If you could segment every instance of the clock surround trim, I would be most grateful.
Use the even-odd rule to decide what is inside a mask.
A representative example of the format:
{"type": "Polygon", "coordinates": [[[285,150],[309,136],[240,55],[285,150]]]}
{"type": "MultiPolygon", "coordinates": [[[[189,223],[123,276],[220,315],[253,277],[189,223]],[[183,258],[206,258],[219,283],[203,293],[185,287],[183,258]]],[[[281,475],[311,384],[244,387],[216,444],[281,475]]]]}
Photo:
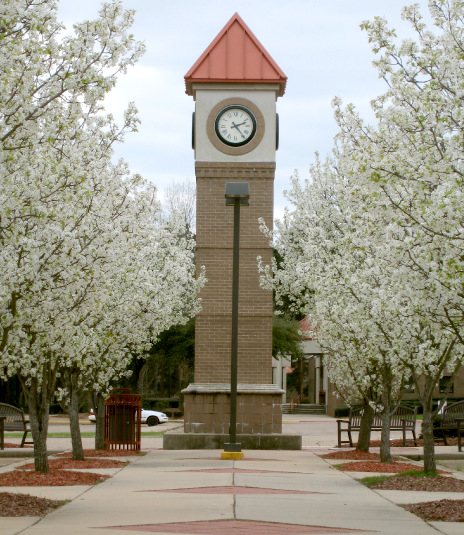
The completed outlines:
{"type": "Polygon", "coordinates": [[[257,147],[261,142],[264,136],[265,130],[265,120],[263,115],[259,108],[250,100],[238,97],[232,97],[223,100],[214,106],[211,110],[208,116],[206,126],[207,135],[210,141],[216,149],[225,154],[233,156],[238,156],[249,153],[257,147]],[[253,114],[257,123],[256,132],[252,140],[245,145],[237,147],[227,145],[220,140],[215,131],[215,125],[216,119],[220,111],[227,107],[233,105],[242,106],[248,108],[253,114]]]}

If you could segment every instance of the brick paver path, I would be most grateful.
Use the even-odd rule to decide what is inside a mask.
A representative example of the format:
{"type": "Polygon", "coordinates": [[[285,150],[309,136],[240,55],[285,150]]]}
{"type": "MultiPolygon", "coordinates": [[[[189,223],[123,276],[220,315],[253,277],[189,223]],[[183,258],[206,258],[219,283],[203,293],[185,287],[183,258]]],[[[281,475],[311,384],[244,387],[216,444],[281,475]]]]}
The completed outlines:
{"type": "Polygon", "coordinates": [[[181,472],[212,473],[235,474],[265,474],[263,473],[270,474],[287,474],[290,472],[280,471],[259,470],[236,468],[224,468],[222,469],[205,469],[187,470],[183,470],[169,471],[172,472],[181,472]]]}
{"type": "Polygon", "coordinates": [[[201,487],[177,489],[169,489],[142,491],[143,492],[177,493],[199,494],[232,495],[247,495],[270,494],[320,494],[322,493],[308,491],[286,490],[251,487],[229,486],[224,486],[222,487],[201,487]]]}
{"type": "Polygon", "coordinates": [[[207,522],[203,521],[179,523],[165,524],[122,526],[103,528],[106,529],[161,533],[170,533],[198,535],[305,535],[328,534],[362,533],[364,531],[347,529],[316,526],[304,526],[300,525],[260,522],[233,520],[226,520],[222,521],[213,521],[207,522]]]}

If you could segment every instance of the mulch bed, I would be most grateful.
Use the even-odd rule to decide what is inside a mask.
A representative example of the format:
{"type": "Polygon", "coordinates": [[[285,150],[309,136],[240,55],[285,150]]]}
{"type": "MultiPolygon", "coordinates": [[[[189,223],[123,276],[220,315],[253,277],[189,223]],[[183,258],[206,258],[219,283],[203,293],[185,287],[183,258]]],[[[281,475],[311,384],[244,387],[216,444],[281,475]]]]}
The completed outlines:
{"type": "Polygon", "coordinates": [[[17,470],[0,474],[0,486],[52,486],[94,485],[104,481],[110,476],[94,473],[80,472],[76,472],[64,470],[53,470],[48,474],[31,471],[17,470]]]}
{"type": "Polygon", "coordinates": [[[425,477],[403,476],[393,476],[386,480],[373,485],[368,485],[370,489],[389,490],[419,491],[430,492],[464,492],[464,481],[453,478],[443,477],[425,477]]]}
{"type": "MultiPolygon", "coordinates": [[[[401,439],[390,440],[390,447],[403,447],[403,440],[401,439]]],[[[457,446],[457,437],[447,437],[447,442],[449,446],[457,446]]],[[[370,447],[380,447],[382,441],[378,440],[370,440],[370,447]]],[[[414,443],[413,439],[407,438],[405,447],[416,447],[414,443]]],[[[436,437],[435,445],[444,445],[444,440],[440,437],[436,437]]],[[[417,447],[423,447],[423,439],[417,439],[417,447]]],[[[348,443],[341,446],[344,447],[350,447],[348,443]]],[[[353,443],[356,448],[357,443],[353,443]]]]}
{"type": "MultiPolygon", "coordinates": [[[[127,465],[126,463],[121,461],[109,459],[100,459],[96,458],[92,459],[87,459],[83,461],[78,460],[74,460],[67,458],[61,459],[49,459],[49,466],[50,470],[57,470],[64,469],[73,470],[78,469],[121,468],[127,465]]],[[[23,470],[34,470],[35,466],[34,463],[30,463],[17,468],[23,470]]]]}
{"type": "MultiPolygon", "coordinates": [[[[380,461],[380,454],[376,453],[368,452],[363,452],[355,450],[351,450],[349,451],[343,451],[331,452],[327,454],[319,455],[324,459],[330,459],[353,460],[369,460],[380,461]]],[[[398,458],[393,457],[394,461],[398,458]]]]}
{"type": "MultiPolygon", "coordinates": [[[[142,456],[146,455],[146,451],[120,450],[104,450],[84,449],[84,457],[119,457],[138,456],[142,456]]],[[[57,455],[57,457],[61,457],[72,458],[72,452],[65,452],[57,455]]]]}
{"type": "Polygon", "coordinates": [[[429,521],[461,522],[464,522],[464,500],[450,500],[446,499],[443,500],[407,505],[404,508],[423,519],[429,521]]]}
{"type": "Polygon", "coordinates": [[[62,506],[65,502],[36,497],[24,494],[18,494],[6,492],[0,492],[0,517],[11,517],[34,516],[44,516],[49,513],[62,506]]]}
{"type": "MultiPolygon", "coordinates": [[[[4,445],[5,448],[20,448],[20,444],[15,443],[11,443],[5,442],[4,445]]],[[[33,446],[26,445],[22,447],[25,448],[33,448],[33,446]]]]}
{"type": "MultiPolygon", "coordinates": [[[[420,466],[410,463],[397,462],[389,463],[383,463],[375,461],[368,461],[364,462],[360,461],[342,464],[338,468],[343,471],[363,472],[384,473],[398,473],[410,470],[421,470],[420,466]]],[[[436,472],[443,474],[450,473],[439,470],[436,472]]]]}

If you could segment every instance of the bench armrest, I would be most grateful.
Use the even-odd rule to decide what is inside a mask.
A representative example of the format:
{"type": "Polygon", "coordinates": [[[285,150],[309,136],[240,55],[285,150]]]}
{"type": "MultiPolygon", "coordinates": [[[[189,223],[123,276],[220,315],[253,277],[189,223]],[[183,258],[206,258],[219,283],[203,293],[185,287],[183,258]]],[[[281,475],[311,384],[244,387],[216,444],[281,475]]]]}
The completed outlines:
{"type": "Polygon", "coordinates": [[[336,420],[338,425],[339,426],[344,423],[346,423],[349,427],[351,423],[350,420],[338,420],[340,419],[336,420]]]}

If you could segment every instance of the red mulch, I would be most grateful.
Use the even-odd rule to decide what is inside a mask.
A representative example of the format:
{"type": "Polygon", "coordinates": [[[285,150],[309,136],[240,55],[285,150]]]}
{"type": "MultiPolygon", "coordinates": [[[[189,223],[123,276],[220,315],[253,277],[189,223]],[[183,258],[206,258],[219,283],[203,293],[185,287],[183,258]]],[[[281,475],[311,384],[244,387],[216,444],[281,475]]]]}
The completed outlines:
{"type": "MultiPolygon", "coordinates": [[[[401,439],[390,440],[390,447],[403,447],[403,440],[401,439]]],[[[447,442],[449,446],[457,446],[457,437],[447,437],[447,442]]],[[[370,440],[370,447],[380,447],[381,443],[380,440],[370,440]]],[[[408,438],[406,441],[406,447],[416,447],[412,438],[408,438]]],[[[440,437],[436,437],[435,445],[444,445],[444,440],[440,437]]],[[[423,439],[417,439],[417,447],[423,447],[423,439]]],[[[349,444],[345,444],[341,447],[350,447],[349,444]]],[[[353,443],[355,447],[358,443],[353,443]]]]}
{"type": "MultiPolygon", "coordinates": [[[[363,472],[384,473],[400,473],[409,470],[421,470],[420,466],[410,463],[397,462],[389,463],[384,463],[373,461],[368,461],[364,462],[360,461],[342,464],[338,468],[343,471],[363,472]]],[[[449,472],[438,470],[437,473],[448,474],[449,472]]]]}
{"type": "MultiPolygon", "coordinates": [[[[125,462],[109,459],[87,459],[83,461],[78,460],[74,460],[67,458],[61,459],[49,459],[49,466],[50,470],[69,469],[67,470],[84,469],[115,468],[121,468],[127,465],[125,462]]],[[[31,470],[35,469],[34,463],[30,463],[17,468],[24,470],[31,470]]]]}
{"type": "Polygon", "coordinates": [[[63,486],[86,485],[93,485],[105,481],[110,476],[93,473],[81,472],[76,472],[64,470],[55,470],[47,474],[31,471],[17,470],[0,474],[0,486],[63,486]]]}
{"type": "Polygon", "coordinates": [[[446,499],[443,500],[407,505],[404,508],[423,519],[429,521],[461,522],[464,522],[464,500],[450,500],[446,499]]]}
{"type": "MultiPolygon", "coordinates": [[[[119,457],[138,456],[142,456],[146,455],[146,451],[120,450],[104,450],[84,449],[84,457],[119,457]]],[[[56,456],[63,457],[72,458],[72,452],[66,452],[59,454],[56,456]]]]}
{"type": "Polygon", "coordinates": [[[436,492],[464,492],[464,481],[453,478],[437,476],[438,477],[425,477],[403,476],[393,476],[381,482],[369,486],[369,488],[383,490],[396,490],[413,491],[436,492]]]}
{"type": "Polygon", "coordinates": [[[0,492],[0,517],[11,517],[34,516],[43,516],[62,506],[65,502],[36,497],[24,494],[18,494],[6,492],[0,492]]]}
{"type": "MultiPolygon", "coordinates": [[[[331,459],[354,460],[369,460],[380,461],[380,454],[376,453],[368,452],[363,452],[355,450],[351,450],[349,451],[343,451],[331,452],[320,456],[324,459],[331,459]]],[[[394,461],[398,458],[393,457],[394,461]]]]}
{"type": "MultiPolygon", "coordinates": [[[[5,448],[20,448],[20,444],[13,443],[9,443],[5,442],[4,445],[5,448]]],[[[33,446],[32,446],[27,445],[22,448],[33,448],[33,446]]]]}

